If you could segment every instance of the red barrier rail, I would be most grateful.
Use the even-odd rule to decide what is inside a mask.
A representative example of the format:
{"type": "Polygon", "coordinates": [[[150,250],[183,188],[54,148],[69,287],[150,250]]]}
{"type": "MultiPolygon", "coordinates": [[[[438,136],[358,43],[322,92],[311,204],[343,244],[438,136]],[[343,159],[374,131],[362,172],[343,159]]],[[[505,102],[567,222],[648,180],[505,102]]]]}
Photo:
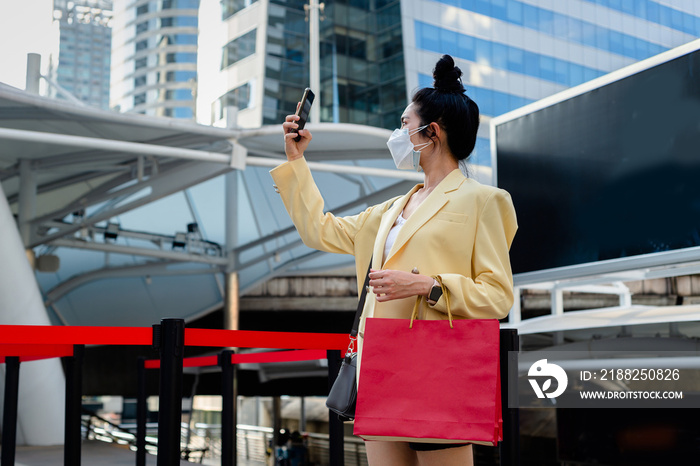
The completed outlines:
{"type": "Polygon", "coordinates": [[[89,345],[93,344],[106,345],[152,345],[152,327],[110,327],[88,326],[56,326],[34,325],[0,325],[0,340],[5,344],[32,344],[36,345],[57,344],[80,344],[89,345]]]}
{"type": "Polygon", "coordinates": [[[56,357],[73,356],[73,345],[66,344],[62,345],[44,345],[22,344],[3,344],[0,344],[0,363],[5,363],[5,357],[14,356],[19,357],[21,362],[26,362],[36,360],[52,358],[56,357]]]}
{"type": "MultiPolygon", "coordinates": [[[[35,325],[0,325],[0,340],[5,344],[25,344],[44,345],[49,344],[152,345],[152,327],[49,326],[35,325]]],[[[349,344],[349,336],[345,334],[321,333],[271,332],[258,331],[197,329],[185,329],[185,346],[228,347],[294,349],[308,349],[345,350],[349,344]]]]}
{"type": "MultiPolygon", "coordinates": [[[[325,350],[295,350],[291,351],[282,351],[236,354],[231,355],[232,364],[253,363],[288,362],[327,359],[327,354],[325,350]]],[[[217,366],[219,363],[218,356],[205,356],[199,357],[184,358],[182,367],[200,367],[217,366]]],[[[155,369],[160,367],[160,360],[155,359],[145,361],[145,369],[155,369]]]]}
{"type": "Polygon", "coordinates": [[[295,351],[287,351],[273,352],[257,353],[235,354],[232,355],[232,364],[251,363],[289,362],[327,359],[327,355],[326,350],[297,350],[295,351]]]}
{"type": "Polygon", "coordinates": [[[17,348],[10,350],[0,349],[0,364],[5,363],[6,357],[17,356],[20,362],[27,362],[52,358],[59,357],[73,356],[73,345],[43,345],[39,346],[33,345],[0,345],[0,347],[6,347],[10,346],[19,347],[24,347],[24,349],[17,349],[17,348]]]}
{"type": "Polygon", "coordinates": [[[349,346],[349,334],[317,333],[272,332],[237,330],[225,330],[195,329],[185,329],[185,346],[241,347],[252,348],[306,349],[344,350],[349,346]]]}
{"type": "MultiPolygon", "coordinates": [[[[204,356],[200,357],[183,358],[183,367],[203,367],[214,366],[218,365],[218,356],[204,356]]],[[[144,363],[144,367],[147,369],[156,369],[160,368],[160,359],[154,359],[152,360],[146,360],[144,363]]]]}

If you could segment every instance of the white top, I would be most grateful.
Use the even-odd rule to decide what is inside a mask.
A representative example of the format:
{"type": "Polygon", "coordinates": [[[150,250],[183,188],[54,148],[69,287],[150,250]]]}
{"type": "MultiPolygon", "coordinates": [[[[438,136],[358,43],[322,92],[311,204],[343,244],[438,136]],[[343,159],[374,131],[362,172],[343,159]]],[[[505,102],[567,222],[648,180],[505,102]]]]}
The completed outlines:
{"type": "Polygon", "coordinates": [[[403,210],[399,216],[398,216],[394,225],[391,229],[388,235],[384,248],[384,253],[383,262],[385,261],[392,247],[395,242],[401,228],[405,224],[407,220],[403,218],[403,210]]]}

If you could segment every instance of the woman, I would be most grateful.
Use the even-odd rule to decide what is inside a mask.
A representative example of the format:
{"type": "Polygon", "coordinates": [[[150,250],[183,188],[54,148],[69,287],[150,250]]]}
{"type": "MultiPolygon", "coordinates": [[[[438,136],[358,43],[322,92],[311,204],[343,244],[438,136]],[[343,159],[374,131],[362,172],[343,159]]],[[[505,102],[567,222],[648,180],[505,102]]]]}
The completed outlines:
{"type": "MultiPolygon", "coordinates": [[[[434,88],[420,89],[402,114],[401,128],[396,130],[387,143],[397,167],[421,170],[425,173],[424,183],[416,186],[407,194],[372,207],[357,215],[343,218],[323,212],[323,200],[314,183],[303,155],[313,136],[307,129],[298,131],[301,139],[296,143],[298,117],[290,114],[283,125],[287,162],[270,171],[283,201],[302,239],[307,246],[324,251],[355,255],[358,286],[362,285],[371,257],[370,288],[360,324],[359,350],[361,355],[364,323],[367,317],[410,318],[417,296],[422,297],[418,316],[423,319],[447,319],[445,293],[449,293],[451,311],[455,318],[504,318],[513,304],[512,278],[509,257],[509,248],[517,228],[515,213],[508,193],[465,177],[459,169],[459,162],[466,159],[474,148],[479,122],[479,108],[465,93],[461,80],[461,72],[450,56],[444,55],[437,63],[434,72],[434,88]]],[[[473,463],[471,445],[424,444],[401,442],[375,441],[366,443],[370,465],[468,465],[473,463]]]]}

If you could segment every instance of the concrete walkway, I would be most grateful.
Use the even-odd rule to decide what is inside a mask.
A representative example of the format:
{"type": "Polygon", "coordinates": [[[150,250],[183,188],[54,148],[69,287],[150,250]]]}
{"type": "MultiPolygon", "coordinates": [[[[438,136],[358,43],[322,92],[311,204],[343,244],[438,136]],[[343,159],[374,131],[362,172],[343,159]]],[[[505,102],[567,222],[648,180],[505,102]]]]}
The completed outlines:
{"type": "MultiPolygon", "coordinates": [[[[132,466],[136,464],[136,453],[124,446],[97,441],[83,441],[81,451],[81,464],[88,466],[132,466]]],[[[63,445],[56,446],[34,447],[20,446],[16,447],[15,466],[56,466],[63,465],[63,445]]],[[[157,466],[157,456],[146,454],[146,466],[157,466]]],[[[239,459],[238,464],[242,466],[260,466],[265,464],[258,462],[246,462],[239,459]]],[[[221,464],[216,460],[205,460],[204,464],[221,464]]],[[[191,465],[195,463],[180,460],[180,465],[191,465]]]]}

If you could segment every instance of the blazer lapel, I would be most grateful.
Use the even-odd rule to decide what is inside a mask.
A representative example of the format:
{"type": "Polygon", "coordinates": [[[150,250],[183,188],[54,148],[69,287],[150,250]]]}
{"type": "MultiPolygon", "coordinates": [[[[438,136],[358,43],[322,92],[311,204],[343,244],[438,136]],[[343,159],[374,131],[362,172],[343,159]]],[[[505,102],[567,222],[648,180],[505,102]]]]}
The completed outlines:
{"type": "MultiPolygon", "coordinates": [[[[466,179],[459,169],[455,169],[443,179],[436,188],[414,212],[400,230],[395,242],[390,251],[384,265],[386,265],[391,259],[419,229],[423,227],[449,200],[449,193],[457,189],[466,179]]],[[[401,207],[401,211],[411,195],[417,188],[407,195],[401,207]]],[[[388,228],[381,245],[382,249],[388,232],[388,228]]],[[[389,229],[398,215],[395,215],[389,229]]]]}
{"type": "Polygon", "coordinates": [[[412,195],[414,193],[424,185],[420,184],[415,186],[412,190],[393,204],[392,207],[385,212],[382,217],[375,241],[372,262],[372,268],[376,270],[381,269],[384,259],[384,248],[389,232],[393,226],[398,216],[403,210],[408,201],[412,195]]]}

